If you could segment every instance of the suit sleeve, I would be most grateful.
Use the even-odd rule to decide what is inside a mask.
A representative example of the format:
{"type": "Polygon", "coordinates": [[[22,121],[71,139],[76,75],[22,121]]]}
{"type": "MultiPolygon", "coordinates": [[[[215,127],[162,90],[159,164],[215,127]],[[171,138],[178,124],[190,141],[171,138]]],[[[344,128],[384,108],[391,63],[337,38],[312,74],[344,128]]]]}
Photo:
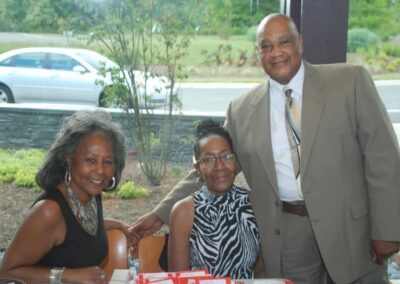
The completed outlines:
{"type": "Polygon", "coordinates": [[[191,170],[188,175],[179,182],[155,208],[154,212],[165,224],[169,224],[169,218],[171,210],[175,203],[180,200],[188,196],[193,193],[201,187],[202,183],[197,180],[197,175],[195,170],[191,170]]]}
{"type": "Polygon", "coordinates": [[[364,169],[370,206],[371,228],[371,238],[375,240],[400,241],[400,156],[399,145],[392,125],[383,104],[380,99],[375,86],[369,74],[363,67],[359,67],[356,77],[355,94],[356,104],[357,134],[361,150],[364,156],[364,169]]]}

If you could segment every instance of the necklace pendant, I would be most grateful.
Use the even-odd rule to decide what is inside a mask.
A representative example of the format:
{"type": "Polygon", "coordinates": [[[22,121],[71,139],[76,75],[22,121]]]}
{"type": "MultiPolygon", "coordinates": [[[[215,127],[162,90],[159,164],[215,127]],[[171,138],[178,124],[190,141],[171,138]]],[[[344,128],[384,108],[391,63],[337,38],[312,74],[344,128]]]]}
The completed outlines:
{"type": "Polygon", "coordinates": [[[71,204],[71,208],[74,215],[85,231],[91,235],[95,236],[97,232],[98,224],[97,204],[95,196],[92,196],[90,200],[88,205],[86,206],[81,203],[77,197],[75,192],[69,187],[67,189],[68,196],[70,200],[71,204]]]}

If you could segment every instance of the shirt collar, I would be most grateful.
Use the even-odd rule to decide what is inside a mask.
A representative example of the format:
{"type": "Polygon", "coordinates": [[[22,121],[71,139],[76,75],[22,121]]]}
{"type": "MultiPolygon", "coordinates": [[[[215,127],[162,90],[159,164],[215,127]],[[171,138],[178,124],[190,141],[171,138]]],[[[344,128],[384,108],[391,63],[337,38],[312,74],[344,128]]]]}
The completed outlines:
{"type": "Polygon", "coordinates": [[[298,71],[288,84],[286,85],[283,85],[279,83],[271,78],[269,79],[270,81],[270,86],[271,90],[273,90],[283,95],[284,94],[283,90],[285,86],[286,86],[290,89],[292,89],[293,93],[301,98],[302,97],[304,78],[304,65],[302,61],[301,65],[298,71]]]}

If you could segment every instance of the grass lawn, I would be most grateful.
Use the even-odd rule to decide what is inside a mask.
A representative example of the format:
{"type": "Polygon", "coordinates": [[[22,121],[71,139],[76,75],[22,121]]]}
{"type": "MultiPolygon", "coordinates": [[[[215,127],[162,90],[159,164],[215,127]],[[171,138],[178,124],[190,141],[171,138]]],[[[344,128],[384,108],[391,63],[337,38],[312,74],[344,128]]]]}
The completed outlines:
{"type": "MultiPolygon", "coordinates": [[[[183,81],[188,82],[233,82],[254,83],[263,81],[265,78],[263,71],[259,66],[254,66],[255,62],[254,47],[256,45],[245,36],[232,36],[227,40],[217,36],[196,36],[192,41],[188,51],[188,54],[183,61],[188,77],[183,81]],[[246,58],[243,66],[239,67],[237,66],[240,61],[241,54],[246,58]],[[218,59],[222,64],[217,65],[218,59]],[[229,65],[228,61],[232,62],[229,65]]],[[[9,50],[16,48],[34,46],[64,46],[90,48],[106,55],[99,46],[85,44],[84,41],[74,38],[67,38],[60,35],[37,35],[41,40],[20,41],[10,42],[0,41],[0,53],[9,50]],[[43,41],[43,37],[47,37],[48,41],[43,41]]],[[[372,75],[375,80],[389,80],[400,79],[400,72],[381,72],[374,74],[372,71],[372,75]]],[[[365,65],[359,55],[349,54],[348,59],[349,63],[355,63],[365,65]]]]}

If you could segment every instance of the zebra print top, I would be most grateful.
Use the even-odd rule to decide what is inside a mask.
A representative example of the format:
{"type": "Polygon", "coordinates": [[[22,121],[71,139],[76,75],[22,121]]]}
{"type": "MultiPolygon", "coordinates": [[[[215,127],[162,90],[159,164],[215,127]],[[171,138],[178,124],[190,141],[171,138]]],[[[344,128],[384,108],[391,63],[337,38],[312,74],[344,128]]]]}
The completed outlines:
{"type": "Polygon", "coordinates": [[[191,269],[202,269],[206,268],[214,277],[222,277],[229,276],[234,279],[248,279],[253,277],[253,270],[259,251],[260,242],[258,230],[254,213],[250,204],[247,191],[234,185],[228,194],[221,196],[216,196],[209,192],[205,184],[201,189],[193,194],[194,202],[194,216],[193,225],[189,241],[190,247],[190,265],[191,269]]]}

